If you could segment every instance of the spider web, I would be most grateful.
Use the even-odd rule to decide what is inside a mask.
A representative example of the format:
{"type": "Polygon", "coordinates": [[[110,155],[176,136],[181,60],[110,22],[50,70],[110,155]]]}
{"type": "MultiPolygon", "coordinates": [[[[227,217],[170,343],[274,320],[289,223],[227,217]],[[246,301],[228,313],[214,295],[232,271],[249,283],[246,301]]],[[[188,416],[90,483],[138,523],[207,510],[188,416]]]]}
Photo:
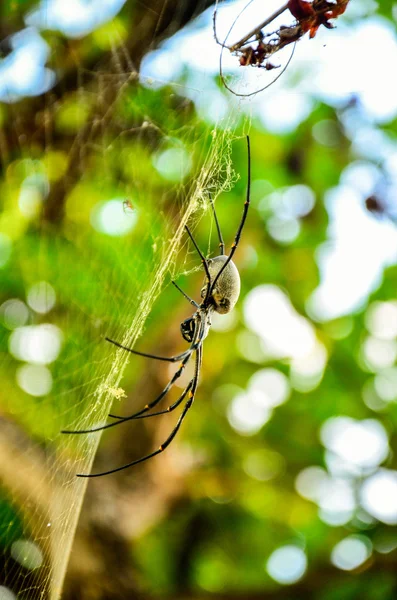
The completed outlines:
{"type": "MultiPolygon", "coordinates": [[[[45,107],[51,118],[44,125],[46,143],[33,159],[21,146],[21,156],[7,166],[11,178],[7,190],[11,194],[31,181],[30,193],[37,192],[37,183],[48,182],[47,210],[54,209],[52,194],[54,187],[65,199],[63,229],[55,222],[40,226],[38,213],[33,213],[26,227],[10,206],[5,205],[4,214],[17,220],[20,231],[13,238],[13,253],[6,271],[8,296],[4,299],[28,303],[29,290],[38,282],[48,282],[56,295],[55,307],[37,312],[29,307],[29,317],[22,325],[4,330],[3,349],[9,346],[11,352],[3,351],[2,386],[2,418],[0,438],[2,493],[0,497],[0,537],[3,549],[3,563],[0,598],[59,598],[88,481],[76,478],[76,473],[90,473],[101,434],[74,436],[60,434],[61,429],[86,429],[105,422],[114,400],[124,396],[124,374],[131,355],[103,341],[106,335],[129,347],[133,346],[142,333],[155,301],[170,278],[192,270],[197,261],[183,234],[186,223],[196,224],[208,208],[208,191],[215,197],[219,192],[229,188],[233,179],[229,155],[235,125],[232,119],[216,127],[187,125],[175,120],[175,106],[165,104],[161,123],[152,115],[146,101],[147,87],[130,88],[138,78],[122,45],[113,54],[113,70],[92,75],[90,87],[80,86],[76,97],[69,97],[63,110],[83,121],[83,126],[75,133],[69,156],[69,170],[63,167],[66,151],[54,152],[51,140],[59,126],[65,123],[65,115],[53,120],[54,106],[50,99],[45,107]],[[42,396],[25,393],[16,383],[18,369],[27,361],[22,346],[33,344],[31,335],[41,331],[52,332],[46,343],[50,347],[58,340],[62,348],[54,360],[41,360],[52,375],[52,391],[42,396]],[[123,195],[127,200],[123,219],[136,221],[129,234],[118,238],[96,230],[88,222],[103,199],[117,197],[121,206],[123,195]],[[166,183],[155,172],[154,161],[170,148],[184,150],[195,157],[188,186],[185,179],[166,183]],[[13,341],[21,335],[20,354],[12,355],[13,341]],[[127,109],[135,124],[126,129],[123,114],[127,109]],[[117,108],[120,124],[112,122],[117,108]],[[55,175],[55,167],[65,174],[62,178],[55,175]]],[[[88,548],[74,548],[72,558],[78,562],[88,548]]],[[[132,373],[128,382],[139,377],[139,367],[131,365],[132,373]]],[[[20,135],[24,125],[15,123],[20,135]]]]}

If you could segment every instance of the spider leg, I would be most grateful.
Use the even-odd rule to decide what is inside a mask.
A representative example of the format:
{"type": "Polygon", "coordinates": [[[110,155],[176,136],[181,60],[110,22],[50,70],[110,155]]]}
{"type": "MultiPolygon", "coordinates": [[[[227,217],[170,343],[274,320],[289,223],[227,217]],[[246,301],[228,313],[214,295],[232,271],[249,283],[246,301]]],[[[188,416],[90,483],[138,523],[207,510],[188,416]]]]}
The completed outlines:
{"type": "Polygon", "coordinates": [[[133,354],[145,357],[163,361],[170,362],[176,362],[185,358],[185,356],[195,349],[192,346],[187,350],[181,354],[170,357],[166,357],[155,355],[134,350],[123,345],[118,342],[107,337],[105,337],[105,340],[115,345],[120,348],[129,352],[133,354]]]}
{"type": "Polygon", "coordinates": [[[185,228],[195,247],[200,257],[208,280],[207,285],[206,300],[209,293],[211,286],[211,277],[208,266],[208,262],[198,246],[190,230],[186,224],[185,228]]]}
{"type": "Polygon", "coordinates": [[[199,304],[197,303],[191,298],[177,285],[175,281],[172,280],[172,283],[179,291],[191,304],[197,308],[199,308],[199,304]]]}
{"type": "Polygon", "coordinates": [[[219,241],[220,255],[224,255],[225,247],[224,241],[222,235],[219,223],[216,212],[215,207],[214,201],[212,195],[210,195],[210,201],[214,217],[217,230],[218,234],[219,241]]]}
{"type": "Polygon", "coordinates": [[[224,263],[222,267],[217,274],[213,282],[212,283],[210,291],[213,290],[217,281],[231,260],[235,252],[238,245],[248,212],[250,204],[251,171],[250,141],[249,135],[246,137],[247,143],[248,167],[247,188],[246,199],[241,220],[237,230],[237,232],[229,254],[227,259],[224,263]]]}
{"type": "Polygon", "coordinates": [[[177,434],[185,417],[193,403],[198,383],[198,380],[200,372],[202,359],[202,349],[201,342],[197,349],[195,369],[195,373],[193,379],[192,387],[189,392],[189,396],[186,402],[182,412],[174,428],[166,440],[161,444],[157,450],[143,457],[120,467],[105,472],[90,474],[77,474],[76,477],[87,478],[93,478],[108,475],[123,470],[147,460],[163,452],[171,443],[177,434]]]}
{"type": "Polygon", "coordinates": [[[132,417],[135,419],[143,419],[169,413],[176,409],[183,401],[186,396],[191,389],[194,381],[194,377],[185,389],[181,395],[173,404],[169,405],[166,409],[156,412],[147,414],[143,414],[132,417]]]}

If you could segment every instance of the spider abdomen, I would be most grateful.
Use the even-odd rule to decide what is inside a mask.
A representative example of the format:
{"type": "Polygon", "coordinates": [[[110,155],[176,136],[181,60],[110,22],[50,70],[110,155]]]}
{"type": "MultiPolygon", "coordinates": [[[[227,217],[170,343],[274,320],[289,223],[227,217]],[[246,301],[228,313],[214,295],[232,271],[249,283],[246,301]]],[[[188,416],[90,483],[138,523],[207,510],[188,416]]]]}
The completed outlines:
{"type": "MultiPolygon", "coordinates": [[[[225,314],[231,311],[234,307],[238,299],[240,292],[240,276],[236,266],[231,260],[227,265],[219,277],[216,281],[211,293],[211,298],[215,311],[221,314],[225,314]]],[[[228,258],[226,255],[221,255],[207,261],[212,282],[214,280],[228,258]]]]}

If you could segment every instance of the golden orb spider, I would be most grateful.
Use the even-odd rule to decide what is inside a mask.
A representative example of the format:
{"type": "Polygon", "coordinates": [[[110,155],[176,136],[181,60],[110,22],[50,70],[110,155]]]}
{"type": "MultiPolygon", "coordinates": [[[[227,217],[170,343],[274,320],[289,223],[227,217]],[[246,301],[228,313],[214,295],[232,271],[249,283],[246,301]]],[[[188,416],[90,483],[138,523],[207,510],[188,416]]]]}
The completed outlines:
{"type": "Polygon", "coordinates": [[[213,200],[210,200],[219,239],[220,255],[212,259],[206,259],[197,244],[189,228],[185,227],[188,234],[201,259],[206,276],[205,283],[201,291],[201,305],[191,298],[173,281],[174,285],[196,309],[193,315],[181,323],[181,333],[183,337],[190,345],[188,349],[182,353],[171,357],[165,357],[138,351],[124,346],[116,341],[106,337],[107,341],[133,354],[153,359],[172,363],[179,362],[179,367],[162,392],[152,401],[139,411],[129,416],[125,417],[109,414],[116,421],[90,429],[78,430],[62,430],[66,434],[86,434],[109,429],[127,421],[152,417],[172,412],[185,401],[184,407],[174,428],[160,447],[151,453],[124,465],[104,472],[89,474],[77,474],[78,477],[90,478],[108,475],[128,468],[145,461],[163,452],[171,443],[177,434],[186,415],[193,404],[198,384],[202,362],[203,343],[211,326],[211,315],[213,311],[222,314],[230,312],[237,302],[240,292],[240,275],[232,259],[237,248],[246,219],[250,203],[251,165],[249,136],[247,136],[248,175],[247,180],[247,190],[243,213],[229,255],[224,255],[225,247],[213,200]],[[193,376],[179,398],[166,409],[155,412],[149,412],[158,405],[167,394],[175,382],[181,375],[185,367],[195,352],[195,367],[193,376]]]}

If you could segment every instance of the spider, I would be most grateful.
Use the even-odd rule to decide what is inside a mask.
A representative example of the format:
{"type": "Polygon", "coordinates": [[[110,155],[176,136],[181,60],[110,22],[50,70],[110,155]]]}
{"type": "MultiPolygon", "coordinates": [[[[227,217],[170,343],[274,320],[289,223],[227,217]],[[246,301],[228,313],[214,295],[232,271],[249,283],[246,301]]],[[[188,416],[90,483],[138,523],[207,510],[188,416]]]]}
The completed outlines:
{"type": "Polygon", "coordinates": [[[189,228],[185,226],[188,235],[201,259],[205,273],[205,282],[201,290],[201,305],[191,298],[173,281],[173,284],[196,309],[193,315],[182,322],[180,327],[182,336],[190,345],[188,349],[180,354],[170,357],[159,356],[134,350],[124,346],[118,342],[106,337],[107,341],[122,349],[137,355],[153,359],[172,363],[179,362],[179,368],[159,395],[152,401],[139,411],[129,416],[123,417],[109,414],[115,421],[108,424],[90,429],[78,430],[63,430],[62,433],[71,434],[85,434],[105,430],[131,420],[140,419],[162,415],[173,411],[185,401],[183,409],[175,426],[166,440],[154,451],[149,454],[122,466],[104,472],[89,474],[77,474],[77,477],[87,478],[105,476],[128,468],[145,461],[163,452],[171,443],[177,434],[186,415],[193,404],[198,384],[202,363],[203,343],[211,326],[211,316],[213,311],[223,315],[230,312],[237,302],[240,292],[240,275],[232,259],[237,248],[246,219],[250,203],[251,162],[250,157],[250,141],[247,135],[247,148],[248,166],[247,189],[243,212],[229,255],[225,255],[225,246],[212,197],[210,200],[219,240],[220,255],[212,259],[206,259],[197,244],[189,228]],[[195,352],[195,359],[194,375],[178,399],[166,409],[154,412],[149,412],[157,406],[180,376],[195,352]]]}

